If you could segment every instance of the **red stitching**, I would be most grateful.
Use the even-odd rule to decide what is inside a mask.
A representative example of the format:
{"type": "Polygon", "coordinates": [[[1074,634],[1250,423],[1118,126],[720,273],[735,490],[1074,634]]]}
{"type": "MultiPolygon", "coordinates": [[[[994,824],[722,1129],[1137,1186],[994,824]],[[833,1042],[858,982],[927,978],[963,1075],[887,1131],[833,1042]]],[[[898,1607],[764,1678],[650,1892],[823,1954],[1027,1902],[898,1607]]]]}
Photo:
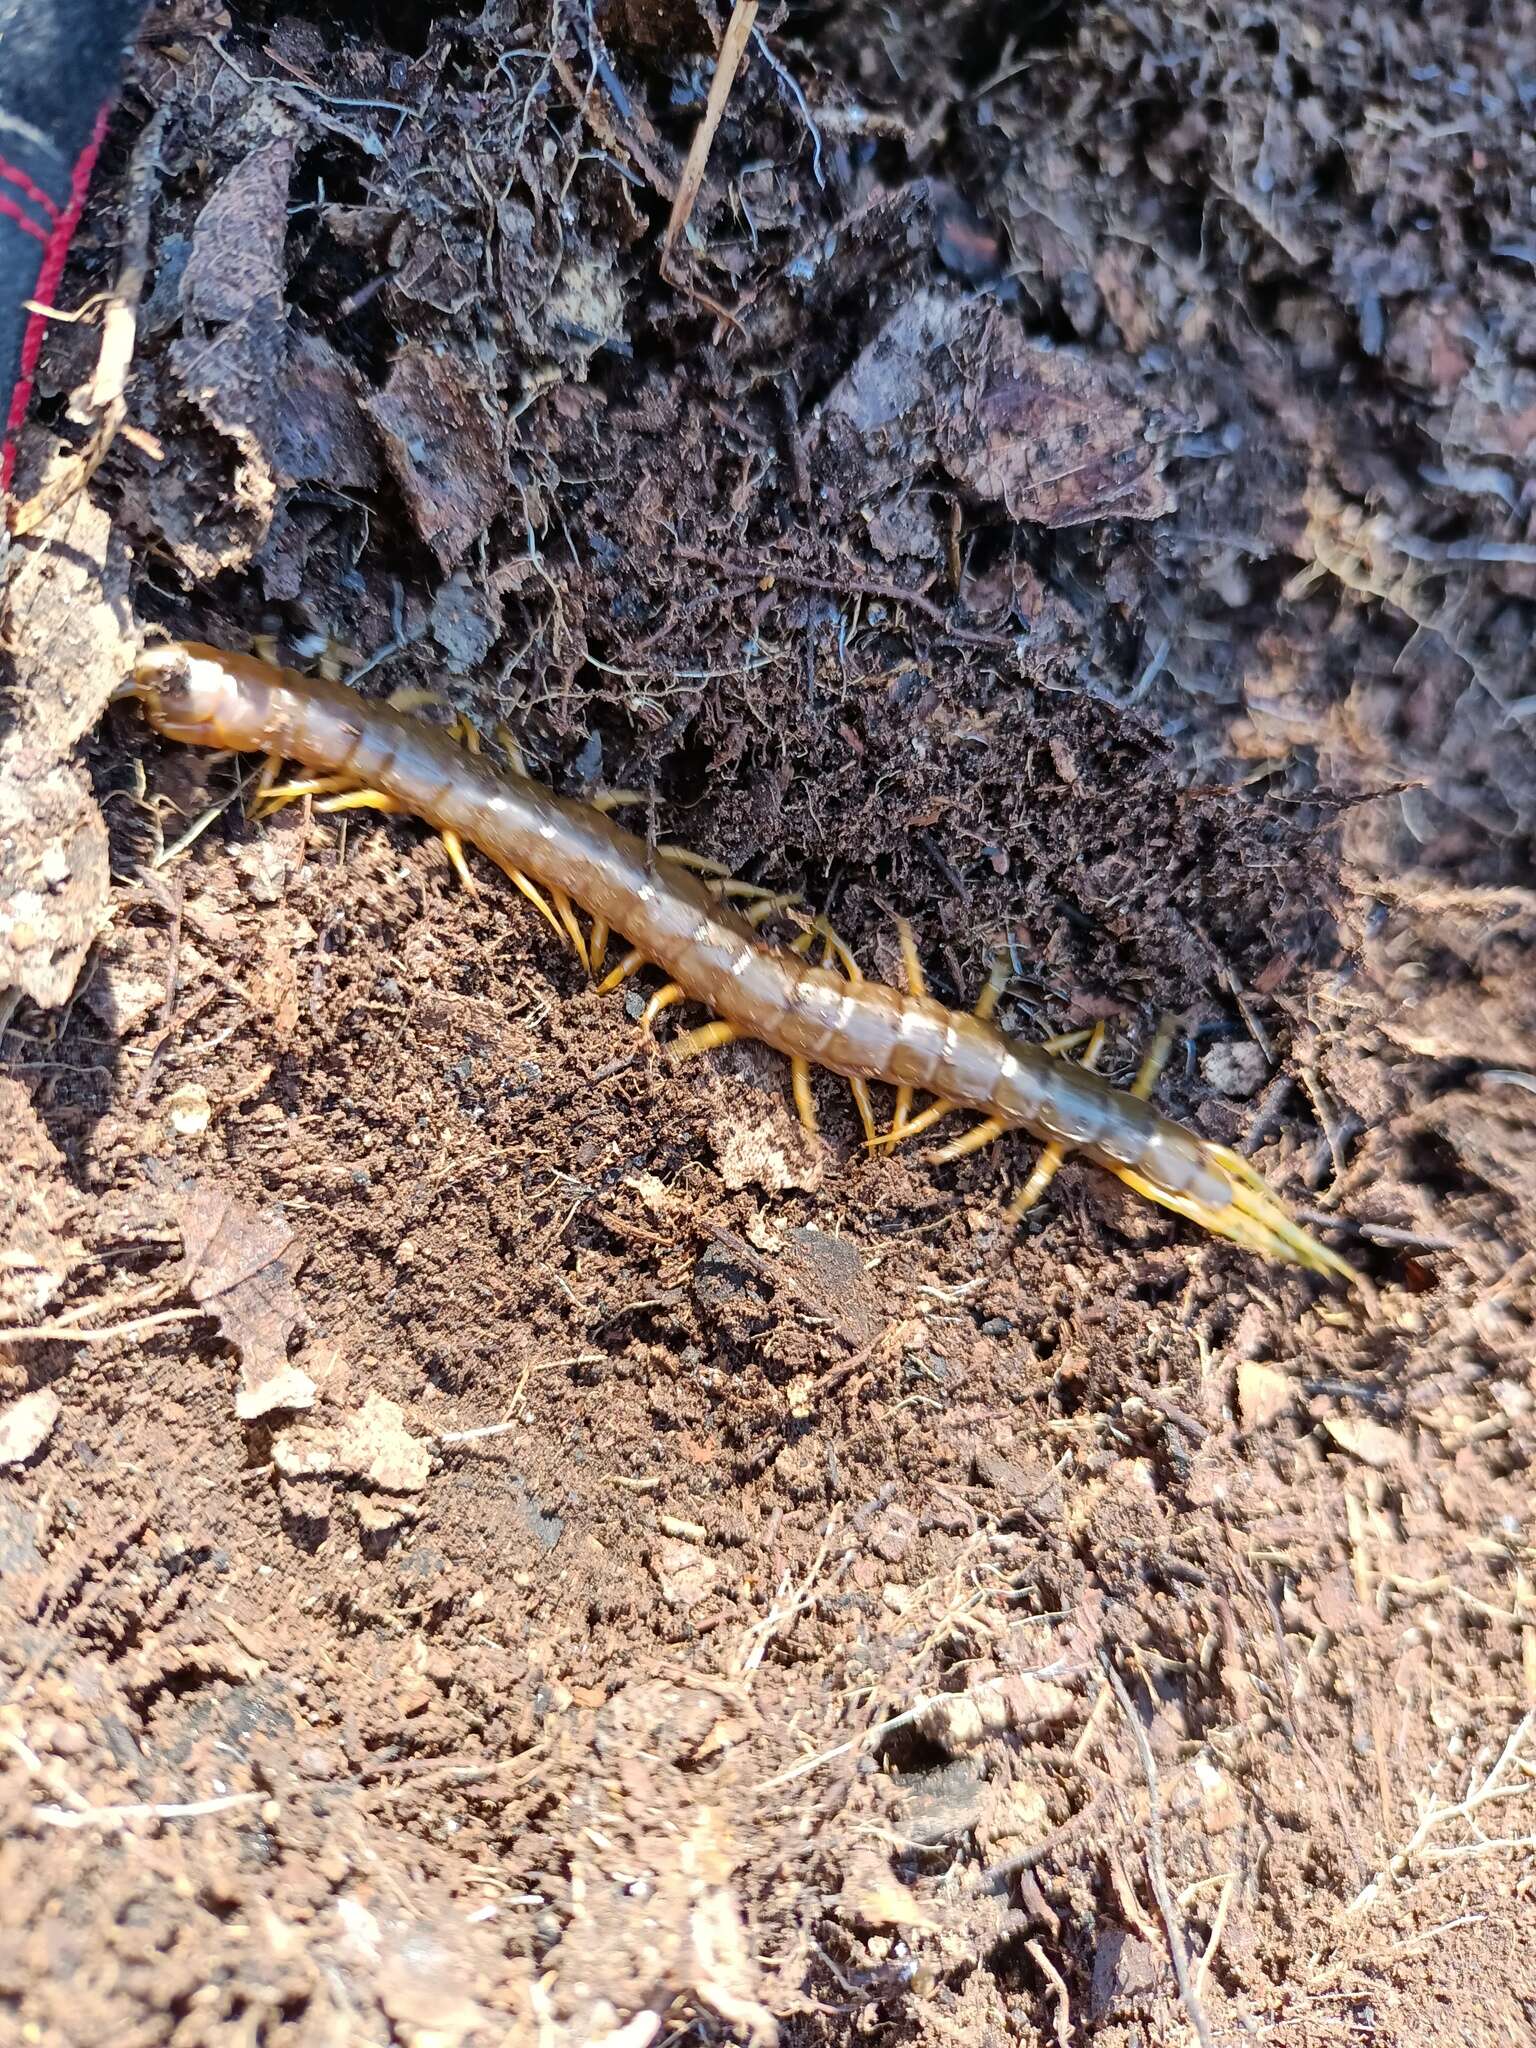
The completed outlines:
{"type": "Polygon", "coordinates": [[[47,231],[42,227],[14,201],[5,194],[0,192],[0,216],[9,219],[46,246],[50,239],[47,231]]]}
{"type": "MultiPolygon", "coordinates": [[[[46,247],[31,297],[50,305],[61,278],[72,238],[87,196],[92,171],[108,121],[110,101],[99,112],[91,136],[74,164],[67,204],[50,235],[43,237],[46,247]]],[[[46,316],[33,313],[24,334],[18,377],[12,395],[0,448],[0,497],[8,493],[13,475],[16,452],[15,438],[24,420],[46,325],[46,316]]],[[[27,220],[27,226],[36,232],[35,224],[27,220]]],[[[6,204],[0,195],[0,208],[6,204]]]]}
{"type": "Polygon", "coordinates": [[[61,210],[48,193],[20,168],[10,163],[4,156],[0,154],[0,177],[17,186],[27,198],[44,211],[50,220],[57,220],[61,210]]]}

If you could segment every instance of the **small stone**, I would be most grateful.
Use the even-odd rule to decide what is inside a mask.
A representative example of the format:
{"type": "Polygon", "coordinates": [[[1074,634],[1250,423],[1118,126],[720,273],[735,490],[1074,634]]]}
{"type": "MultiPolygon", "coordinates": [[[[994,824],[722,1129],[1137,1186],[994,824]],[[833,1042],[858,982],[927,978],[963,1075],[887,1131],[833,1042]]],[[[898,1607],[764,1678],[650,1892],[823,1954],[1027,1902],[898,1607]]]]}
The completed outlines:
{"type": "Polygon", "coordinates": [[[41,1388],[19,1397],[0,1411],[0,1467],[24,1463],[40,1449],[52,1433],[61,1411],[60,1399],[51,1389],[41,1388]]]}
{"type": "Polygon", "coordinates": [[[1296,1384],[1279,1368],[1259,1360],[1242,1360],[1237,1367],[1238,1410],[1243,1427],[1248,1430],[1266,1429],[1294,1403],[1296,1384]]]}
{"type": "Polygon", "coordinates": [[[1202,1078],[1216,1092],[1233,1099],[1247,1099],[1259,1091],[1269,1077],[1269,1063],[1260,1047],[1251,1039],[1221,1041],[1208,1049],[1202,1057],[1200,1067],[1202,1078]]]}
{"type": "Polygon", "coordinates": [[[169,1120],[173,1131],[181,1138],[195,1138],[205,1133],[212,1119],[212,1105],[206,1090],[195,1084],[185,1084],[174,1092],[167,1104],[169,1120]]]}

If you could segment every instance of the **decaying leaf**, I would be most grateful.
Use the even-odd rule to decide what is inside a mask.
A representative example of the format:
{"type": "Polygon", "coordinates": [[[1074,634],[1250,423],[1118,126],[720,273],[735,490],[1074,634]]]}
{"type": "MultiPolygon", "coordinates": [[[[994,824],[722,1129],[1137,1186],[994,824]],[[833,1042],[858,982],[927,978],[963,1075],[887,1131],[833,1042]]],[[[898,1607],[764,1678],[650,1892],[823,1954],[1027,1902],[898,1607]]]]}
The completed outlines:
{"type": "Polygon", "coordinates": [[[367,405],[383,439],[385,454],[418,531],[446,568],[455,564],[501,506],[505,482],[491,394],[476,389],[468,380],[465,365],[418,344],[409,344],[397,355],[384,390],[367,405]]]}
{"type": "Polygon", "coordinates": [[[298,1261],[287,1256],[296,1239],[293,1230],[275,1210],[257,1211],[207,1183],[193,1182],[183,1189],[175,1204],[185,1247],[179,1280],[189,1297],[212,1314],[240,1360],[240,1384],[236,1401],[237,1414],[245,1421],[278,1409],[304,1408],[312,1405],[316,1387],[308,1375],[288,1361],[289,1342],[307,1318],[294,1284],[298,1261]]]}
{"type": "Polygon", "coordinates": [[[1107,364],[1026,338],[1015,318],[979,302],[921,290],[904,303],[869,344],[827,400],[826,413],[854,428],[877,465],[890,458],[889,485],[903,490],[926,462],[935,462],[980,500],[1001,502],[1013,519],[1055,528],[1106,518],[1157,518],[1175,502],[1161,475],[1170,417],[1107,364]]]}

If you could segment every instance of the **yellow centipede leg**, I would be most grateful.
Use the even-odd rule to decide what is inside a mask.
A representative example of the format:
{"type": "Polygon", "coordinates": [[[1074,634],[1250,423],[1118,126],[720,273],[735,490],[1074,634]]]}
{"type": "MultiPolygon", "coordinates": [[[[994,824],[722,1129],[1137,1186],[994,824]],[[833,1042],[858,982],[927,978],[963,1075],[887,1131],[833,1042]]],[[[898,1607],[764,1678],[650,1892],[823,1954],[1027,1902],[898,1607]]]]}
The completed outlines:
{"type": "Polygon", "coordinates": [[[711,858],[694,852],[686,848],[669,844],[660,844],[655,849],[657,857],[675,866],[680,866],[701,874],[728,879],[730,873],[728,866],[711,858]]]}
{"type": "Polygon", "coordinates": [[[613,969],[609,971],[597,985],[597,992],[601,994],[611,993],[630,977],[647,964],[645,954],[639,948],[630,948],[613,969]]]}
{"type": "MultiPolygon", "coordinates": [[[[1005,1213],[1009,1222],[1016,1222],[1033,1207],[1049,1186],[1072,1148],[1056,1140],[1045,1146],[1029,1178],[1010,1203],[1005,1213]]],[[[1105,1038],[1106,1026],[1100,1021],[1092,1027],[1080,1064],[1091,1070],[1095,1066],[1105,1038]]]]}
{"type": "Polygon", "coordinates": [[[1172,1049],[1177,1028],[1177,1020],[1166,1014],[1160,1017],[1155,1033],[1140,1063],[1137,1074],[1128,1092],[1144,1100],[1149,1099],[1160,1075],[1166,1065],[1172,1049]]]}
{"type": "MultiPolygon", "coordinates": [[[[852,950],[823,917],[819,917],[790,943],[789,950],[804,958],[819,936],[823,944],[823,965],[835,956],[850,981],[861,982],[864,977],[852,950]]],[[[791,1057],[792,1091],[802,1126],[813,1136],[819,1133],[812,1093],[809,1062],[791,1057]]],[[[864,1077],[848,1076],[848,1084],[865,1136],[866,1147],[873,1148],[881,1142],[868,1085],[864,1077]]]]}
{"type": "Polygon", "coordinates": [[[1278,1262],[1296,1264],[1319,1272],[1330,1273],[1365,1291],[1367,1284],[1351,1265],[1291,1218],[1282,1203],[1246,1160],[1222,1146],[1211,1144],[1205,1148],[1207,1155],[1228,1177],[1233,1190],[1231,1202],[1218,1210],[1189,1196],[1177,1195],[1155,1185],[1133,1169],[1117,1166],[1110,1169],[1128,1186],[1147,1199],[1248,1250],[1278,1262]]]}
{"type": "Polygon", "coordinates": [[[682,1033],[668,1043],[667,1050],[674,1058],[684,1059],[702,1054],[734,1043],[747,1035],[737,1027],[722,1019],[715,1019],[698,1028],[682,1033]]]}
{"type": "Polygon", "coordinates": [[[647,800],[644,792],[625,788],[602,790],[595,792],[587,799],[589,807],[605,815],[623,808],[644,804],[647,800]]]}
{"type": "Polygon", "coordinates": [[[1008,1126],[1002,1118],[991,1118],[974,1126],[967,1132],[928,1155],[931,1163],[940,1164],[955,1161],[981,1149],[1003,1134],[1008,1126]]]}
{"type": "Polygon", "coordinates": [[[868,1085],[864,1078],[855,1076],[848,1079],[848,1085],[865,1134],[866,1146],[872,1146],[878,1141],[879,1133],[868,1085]]]}
{"type": "Polygon", "coordinates": [[[307,796],[326,796],[338,792],[355,790],[357,785],[352,777],[341,774],[301,778],[284,783],[270,782],[251,805],[251,817],[270,818],[289,803],[307,796]]]}
{"type": "Polygon", "coordinates": [[[654,992],[646,1004],[639,1021],[643,1032],[649,1033],[662,1011],[686,999],[686,993],[681,986],[670,981],[654,992]]]}
{"type": "Polygon", "coordinates": [[[610,929],[605,919],[595,916],[588,941],[589,971],[594,978],[602,973],[610,938],[610,929]]]}
{"type": "Polygon", "coordinates": [[[792,1096],[800,1123],[808,1135],[815,1137],[819,1135],[819,1125],[814,1097],[810,1062],[802,1056],[791,1055],[790,1062],[792,1096]]]}
{"type": "Polygon", "coordinates": [[[457,832],[444,829],[440,835],[445,854],[463,886],[471,893],[478,893],[478,886],[469,870],[461,836],[457,832]]]}
{"type": "Polygon", "coordinates": [[[399,814],[407,808],[399,800],[384,792],[370,789],[353,789],[325,798],[316,804],[316,810],[328,814],[356,809],[372,809],[387,814],[399,814]]]}
{"type": "Polygon", "coordinates": [[[253,816],[269,796],[282,772],[283,755],[268,752],[264,759],[247,805],[248,810],[253,816]]]}
{"type": "Polygon", "coordinates": [[[562,942],[566,940],[567,935],[554,910],[534,883],[519,870],[509,865],[503,865],[503,871],[514,885],[535,908],[562,942]]]}
{"type": "Polygon", "coordinates": [[[557,915],[567,937],[583,968],[590,973],[590,963],[586,941],[570,897],[565,891],[552,887],[550,894],[557,915]]]}

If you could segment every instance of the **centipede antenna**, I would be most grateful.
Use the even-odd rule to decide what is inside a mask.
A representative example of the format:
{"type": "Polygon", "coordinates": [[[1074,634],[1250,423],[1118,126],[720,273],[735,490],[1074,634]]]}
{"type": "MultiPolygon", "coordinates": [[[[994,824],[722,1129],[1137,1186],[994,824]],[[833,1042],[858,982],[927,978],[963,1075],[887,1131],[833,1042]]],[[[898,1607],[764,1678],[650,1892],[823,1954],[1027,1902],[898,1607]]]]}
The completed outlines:
{"type": "MultiPolygon", "coordinates": [[[[1043,1149],[1028,1179],[1009,1204],[1005,1214],[1010,1223],[1016,1222],[1035,1205],[1051,1184],[1072,1147],[1059,1141],[1051,1141],[1043,1149]]],[[[1080,1063],[1090,1071],[1095,1067],[1106,1036],[1106,1024],[1101,1020],[1094,1024],[1086,1034],[1087,1043],[1080,1063]]],[[[1069,1034],[1080,1038],[1085,1034],[1069,1034]]]]}
{"type": "Polygon", "coordinates": [[[646,956],[640,948],[630,948],[613,969],[609,970],[597,986],[597,993],[605,994],[613,992],[625,981],[646,965],[646,956]]]}
{"type": "Polygon", "coordinates": [[[680,1034],[669,1042],[667,1049],[674,1058],[685,1059],[727,1046],[747,1036],[742,1030],[722,1019],[715,1019],[699,1027],[680,1034]]]}

